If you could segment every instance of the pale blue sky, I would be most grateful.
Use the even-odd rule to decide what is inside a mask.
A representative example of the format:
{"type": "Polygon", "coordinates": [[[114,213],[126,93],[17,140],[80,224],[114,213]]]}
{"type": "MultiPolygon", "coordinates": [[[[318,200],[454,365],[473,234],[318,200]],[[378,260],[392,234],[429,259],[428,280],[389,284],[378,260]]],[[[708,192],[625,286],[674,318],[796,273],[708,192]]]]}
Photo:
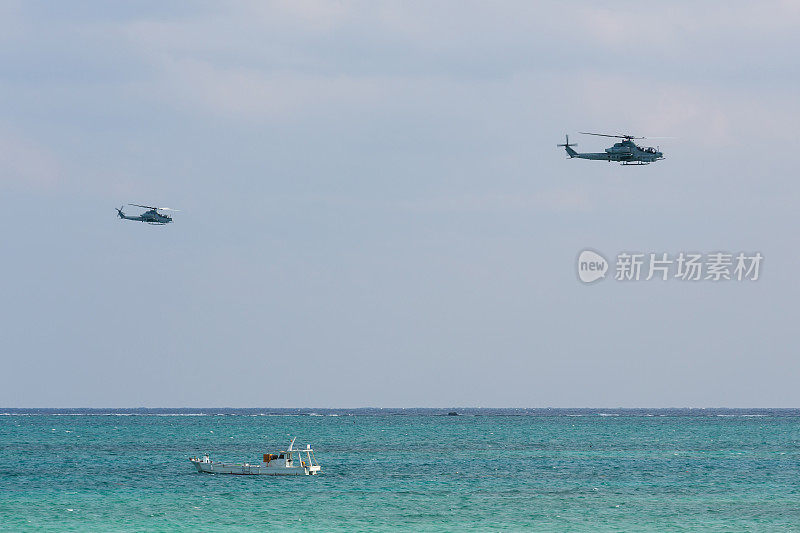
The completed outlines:
{"type": "Polygon", "coordinates": [[[0,6],[0,237],[3,249],[0,318],[0,406],[21,406],[799,406],[795,316],[800,294],[797,225],[800,105],[800,8],[796,2],[287,2],[67,3],[3,2],[0,6]],[[586,246],[612,256],[620,251],[760,251],[766,260],[758,283],[614,283],[583,286],[576,280],[574,258],[586,246]],[[583,151],[601,151],[606,140],[576,135],[581,130],[677,137],[659,142],[668,159],[642,169],[572,159],[555,147],[567,132],[583,151]],[[181,208],[171,226],[159,227],[117,220],[114,208],[131,201],[181,208]]]}

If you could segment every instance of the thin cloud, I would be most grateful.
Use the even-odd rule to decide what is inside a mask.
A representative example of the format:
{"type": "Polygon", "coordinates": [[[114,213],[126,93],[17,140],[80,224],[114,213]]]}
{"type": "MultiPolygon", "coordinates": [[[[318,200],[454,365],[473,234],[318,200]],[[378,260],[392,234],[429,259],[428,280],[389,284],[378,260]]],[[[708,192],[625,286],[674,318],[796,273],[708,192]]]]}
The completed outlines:
{"type": "Polygon", "coordinates": [[[5,187],[17,189],[52,190],[59,185],[63,177],[62,169],[56,158],[50,151],[36,143],[8,132],[0,131],[0,181],[5,187]]]}
{"type": "Polygon", "coordinates": [[[419,199],[400,203],[401,208],[415,211],[430,212],[473,212],[477,213],[527,211],[572,212],[583,212],[590,211],[593,206],[588,191],[576,188],[563,189],[552,189],[530,194],[501,194],[497,193],[456,195],[419,199]]]}

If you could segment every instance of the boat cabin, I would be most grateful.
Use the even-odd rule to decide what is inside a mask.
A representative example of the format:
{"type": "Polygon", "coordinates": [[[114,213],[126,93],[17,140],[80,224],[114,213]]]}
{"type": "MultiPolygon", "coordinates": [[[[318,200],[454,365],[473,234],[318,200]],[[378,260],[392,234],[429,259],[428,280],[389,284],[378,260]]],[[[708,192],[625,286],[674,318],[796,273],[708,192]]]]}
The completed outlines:
{"type": "Polygon", "coordinates": [[[314,470],[319,470],[319,465],[309,444],[305,449],[293,449],[293,439],[288,450],[282,451],[276,454],[271,454],[267,453],[263,454],[263,458],[262,465],[272,467],[283,467],[290,468],[294,467],[307,468],[314,470]],[[295,454],[297,457],[295,460],[295,454]]]}

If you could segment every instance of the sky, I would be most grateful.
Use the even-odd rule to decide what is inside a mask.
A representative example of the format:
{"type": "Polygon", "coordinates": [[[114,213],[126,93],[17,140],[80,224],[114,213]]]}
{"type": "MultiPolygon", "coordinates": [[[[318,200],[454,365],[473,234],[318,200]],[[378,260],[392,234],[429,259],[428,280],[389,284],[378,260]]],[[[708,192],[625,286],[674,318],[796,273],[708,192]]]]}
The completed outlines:
{"type": "Polygon", "coordinates": [[[0,407],[447,407],[799,407],[796,319],[800,295],[797,225],[800,107],[800,5],[790,1],[742,2],[355,2],[294,1],[82,3],[0,2],[0,295],[0,407]],[[612,263],[619,252],[709,252],[760,252],[765,257],[757,282],[615,281],[612,263]],[[666,159],[642,168],[567,158],[560,144],[567,133],[580,151],[602,151],[612,140],[577,134],[582,131],[654,136],[666,159]],[[171,225],[154,226],[117,219],[115,209],[130,202],[179,208],[171,225]],[[608,278],[587,286],[576,275],[576,257],[584,248],[600,251],[612,264],[608,278]]]}

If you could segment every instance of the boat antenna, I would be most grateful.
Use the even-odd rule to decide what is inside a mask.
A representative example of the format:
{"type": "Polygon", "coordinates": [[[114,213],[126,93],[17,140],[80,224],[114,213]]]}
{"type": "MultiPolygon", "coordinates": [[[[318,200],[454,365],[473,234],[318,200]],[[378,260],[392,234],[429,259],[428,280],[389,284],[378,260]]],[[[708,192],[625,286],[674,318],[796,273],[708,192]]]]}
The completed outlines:
{"type": "Polygon", "coordinates": [[[293,452],[293,445],[296,439],[296,437],[294,437],[291,441],[287,451],[291,452],[292,450],[293,452]]]}

